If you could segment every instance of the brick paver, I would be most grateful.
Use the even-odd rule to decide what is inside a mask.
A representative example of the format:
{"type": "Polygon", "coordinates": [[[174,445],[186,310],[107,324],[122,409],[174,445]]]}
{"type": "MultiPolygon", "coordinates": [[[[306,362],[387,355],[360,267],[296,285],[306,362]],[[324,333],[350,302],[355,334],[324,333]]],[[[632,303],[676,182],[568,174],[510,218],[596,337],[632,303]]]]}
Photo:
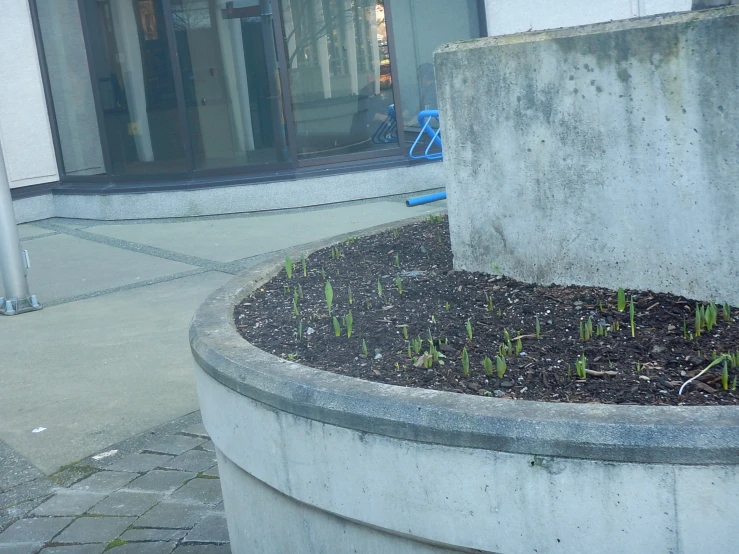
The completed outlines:
{"type": "MultiPolygon", "coordinates": [[[[38,499],[30,498],[26,511],[11,520],[0,520],[0,554],[101,554],[105,549],[112,554],[229,554],[230,548],[213,445],[201,424],[188,422],[187,426],[143,441],[138,449],[124,450],[99,461],[92,458],[79,463],[85,469],[75,480],[73,471],[61,475],[51,483],[45,478],[39,478],[37,486],[31,487],[25,482],[24,488],[38,491],[38,499]]],[[[0,492],[0,500],[25,497],[11,494],[13,489],[0,492]]],[[[15,513],[0,505],[0,515],[15,513]]]]}

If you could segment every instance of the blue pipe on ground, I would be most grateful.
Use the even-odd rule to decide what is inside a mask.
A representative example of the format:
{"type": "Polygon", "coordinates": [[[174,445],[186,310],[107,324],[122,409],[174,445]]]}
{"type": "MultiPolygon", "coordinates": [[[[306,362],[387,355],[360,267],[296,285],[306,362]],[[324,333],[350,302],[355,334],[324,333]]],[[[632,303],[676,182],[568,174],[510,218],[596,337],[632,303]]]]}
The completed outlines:
{"type": "Polygon", "coordinates": [[[444,199],[446,199],[446,192],[440,192],[432,194],[413,198],[406,200],[406,206],[411,207],[420,205],[444,199]]]}

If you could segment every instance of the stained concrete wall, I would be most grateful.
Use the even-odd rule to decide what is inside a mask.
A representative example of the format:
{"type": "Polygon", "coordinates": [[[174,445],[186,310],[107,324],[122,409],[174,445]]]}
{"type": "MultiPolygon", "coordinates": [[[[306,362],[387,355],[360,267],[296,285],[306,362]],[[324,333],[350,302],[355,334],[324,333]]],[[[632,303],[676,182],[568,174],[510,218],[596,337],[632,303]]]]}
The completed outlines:
{"type": "Polygon", "coordinates": [[[39,61],[31,19],[28,0],[3,0],[0,10],[0,137],[11,188],[58,181],[58,173],[41,76],[39,61]]]}
{"type": "Polygon", "coordinates": [[[612,0],[604,1],[582,0],[486,0],[488,35],[495,36],[515,33],[589,24],[671,12],[687,11],[691,9],[691,0],[612,0]]]}
{"type": "Polygon", "coordinates": [[[529,282],[598,285],[614,289],[620,286],[676,293],[703,300],[727,301],[739,306],[739,227],[735,224],[739,206],[739,72],[739,7],[724,8],[555,31],[484,39],[442,47],[435,55],[443,129],[450,226],[455,268],[490,272],[493,263],[505,274],[529,282]]]}

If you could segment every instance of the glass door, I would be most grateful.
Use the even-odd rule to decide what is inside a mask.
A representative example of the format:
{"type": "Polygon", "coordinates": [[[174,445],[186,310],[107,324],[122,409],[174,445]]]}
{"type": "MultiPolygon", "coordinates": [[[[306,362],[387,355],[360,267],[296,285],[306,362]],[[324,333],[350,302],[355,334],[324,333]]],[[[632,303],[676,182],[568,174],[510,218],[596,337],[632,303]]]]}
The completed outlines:
{"type": "Polygon", "coordinates": [[[207,169],[238,166],[263,166],[291,161],[281,98],[281,84],[272,17],[272,2],[268,0],[170,0],[187,116],[190,129],[196,168],[207,169]]]}
{"type": "Polygon", "coordinates": [[[102,115],[112,172],[121,175],[176,172],[190,169],[190,164],[185,152],[166,29],[162,0],[84,0],[91,43],[90,53],[96,79],[93,85],[102,115]]]}
{"type": "Polygon", "coordinates": [[[395,102],[384,0],[281,0],[281,15],[295,131],[297,156],[299,160],[345,154],[357,154],[398,147],[394,106],[395,102]]]}

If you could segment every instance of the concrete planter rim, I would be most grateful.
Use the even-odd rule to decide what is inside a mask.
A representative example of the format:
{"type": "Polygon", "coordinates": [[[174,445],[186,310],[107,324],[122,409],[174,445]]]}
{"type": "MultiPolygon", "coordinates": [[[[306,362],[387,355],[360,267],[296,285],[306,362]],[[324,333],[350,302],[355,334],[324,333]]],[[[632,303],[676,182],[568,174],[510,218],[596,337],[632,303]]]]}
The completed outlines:
{"type": "MultiPolygon", "coordinates": [[[[193,316],[189,334],[193,356],[204,371],[224,386],[242,395],[281,411],[333,425],[395,438],[444,445],[532,455],[532,464],[545,463],[545,457],[563,457],[619,462],[684,464],[736,464],[739,459],[739,406],[670,407],[551,403],[521,400],[506,400],[376,383],[336,374],[287,361],[256,348],[238,334],[233,318],[234,306],[284,267],[285,251],[238,275],[208,297],[193,316]]],[[[288,251],[293,259],[343,240],[342,236],[288,251]]],[[[360,234],[371,234],[414,221],[407,221],[373,228],[360,234]]]]}

